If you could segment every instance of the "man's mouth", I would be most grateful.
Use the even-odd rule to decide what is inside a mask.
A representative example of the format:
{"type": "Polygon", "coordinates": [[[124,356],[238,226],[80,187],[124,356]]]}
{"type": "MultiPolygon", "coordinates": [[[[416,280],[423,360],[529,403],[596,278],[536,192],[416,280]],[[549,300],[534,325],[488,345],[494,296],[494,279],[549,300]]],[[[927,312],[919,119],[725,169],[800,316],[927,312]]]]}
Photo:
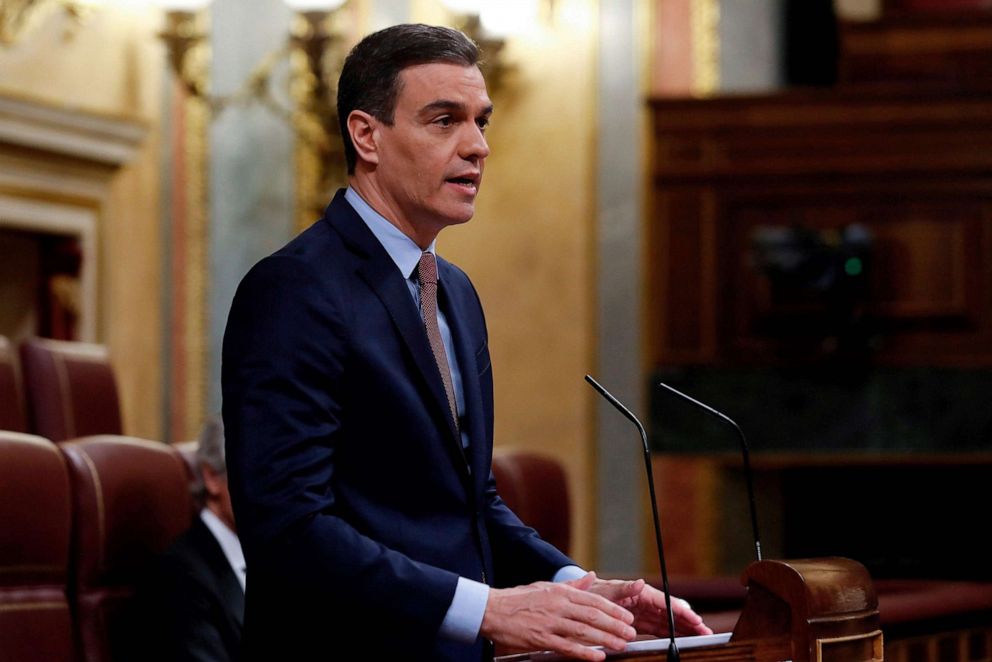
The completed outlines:
{"type": "Polygon", "coordinates": [[[478,175],[465,174],[459,176],[451,177],[445,180],[448,182],[462,187],[469,188],[477,191],[479,178],[478,175]]]}

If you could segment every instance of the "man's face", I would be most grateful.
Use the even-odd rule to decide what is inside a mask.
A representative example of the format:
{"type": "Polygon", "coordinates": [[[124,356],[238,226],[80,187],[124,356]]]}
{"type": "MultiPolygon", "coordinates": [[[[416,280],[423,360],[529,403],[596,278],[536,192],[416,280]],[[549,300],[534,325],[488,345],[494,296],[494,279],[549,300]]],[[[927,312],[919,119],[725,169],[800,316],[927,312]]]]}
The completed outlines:
{"type": "Polygon", "coordinates": [[[477,67],[443,63],[410,66],[400,73],[400,87],[392,126],[380,123],[376,131],[379,157],[376,173],[379,189],[390,211],[401,225],[409,225],[418,235],[432,237],[448,225],[464,223],[472,217],[485,163],[489,150],[484,133],[493,109],[482,75],[477,67]]]}

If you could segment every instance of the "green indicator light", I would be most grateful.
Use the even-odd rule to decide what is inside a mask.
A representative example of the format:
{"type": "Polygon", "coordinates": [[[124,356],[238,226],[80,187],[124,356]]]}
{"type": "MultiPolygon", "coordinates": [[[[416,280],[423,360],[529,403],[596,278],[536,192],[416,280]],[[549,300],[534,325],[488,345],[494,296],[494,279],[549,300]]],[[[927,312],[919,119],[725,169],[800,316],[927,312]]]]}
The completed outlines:
{"type": "Polygon", "coordinates": [[[861,274],[863,270],[863,263],[861,259],[856,257],[851,257],[846,260],[844,267],[845,273],[850,276],[857,276],[861,274]]]}

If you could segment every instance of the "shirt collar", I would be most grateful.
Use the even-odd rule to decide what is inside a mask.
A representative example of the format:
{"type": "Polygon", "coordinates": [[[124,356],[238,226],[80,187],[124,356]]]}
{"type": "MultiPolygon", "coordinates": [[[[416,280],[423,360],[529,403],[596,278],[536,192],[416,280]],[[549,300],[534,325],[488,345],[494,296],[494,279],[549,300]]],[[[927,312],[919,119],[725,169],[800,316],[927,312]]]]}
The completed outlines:
{"type": "MultiPolygon", "coordinates": [[[[404,277],[408,279],[414,274],[422,254],[423,250],[399,229],[371,207],[353,188],[348,187],[345,194],[345,198],[355,210],[385,249],[404,277]]],[[[426,252],[435,253],[436,240],[427,247],[426,252]]]]}
{"type": "Polygon", "coordinates": [[[238,536],[208,508],[203,508],[200,512],[200,518],[215,537],[244,591],[246,583],[245,561],[243,551],[238,536]]]}

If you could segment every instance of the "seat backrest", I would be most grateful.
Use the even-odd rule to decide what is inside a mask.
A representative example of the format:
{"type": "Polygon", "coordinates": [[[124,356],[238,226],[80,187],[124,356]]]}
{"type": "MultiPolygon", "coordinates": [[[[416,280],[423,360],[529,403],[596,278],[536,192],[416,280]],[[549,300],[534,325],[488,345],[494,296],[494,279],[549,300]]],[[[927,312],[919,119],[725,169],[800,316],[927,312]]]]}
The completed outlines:
{"type": "Polygon", "coordinates": [[[561,464],[556,460],[537,454],[516,450],[498,450],[494,453],[492,467],[499,495],[503,500],[525,524],[533,528],[546,540],[565,553],[569,553],[571,532],[570,505],[566,474],[561,464]]]}
{"type": "Polygon", "coordinates": [[[80,658],[85,662],[107,662],[142,658],[140,636],[142,625],[135,595],[155,560],[175,538],[189,527],[192,513],[186,465],[177,452],[166,444],[119,436],[103,435],[66,442],[60,445],[69,466],[74,512],[70,590],[75,604],[80,658]]]}
{"type": "Polygon", "coordinates": [[[23,388],[17,357],[12,345],[6,337],[0,335],[0,430],[23,432],[28,431],[23,388]]]}
{"type": "Polygon", "coordinates": [[[71,518],[68,475],[65,463],[55,444],[43,438],[16,432],[0,431],[0,572],[0,659],[24,662],[70,662],[73,658],[73,632],[67,588],[71,518]]]}
{"type": "Polygon", "coordinates": [[[120,434],[122,430],[120,407],[116,383],[106,347],[100,345],[85,343],[33,338],[21,343],[21,354],[32,431],[57,442],[73,438],[101,434],[120,434]]]}

